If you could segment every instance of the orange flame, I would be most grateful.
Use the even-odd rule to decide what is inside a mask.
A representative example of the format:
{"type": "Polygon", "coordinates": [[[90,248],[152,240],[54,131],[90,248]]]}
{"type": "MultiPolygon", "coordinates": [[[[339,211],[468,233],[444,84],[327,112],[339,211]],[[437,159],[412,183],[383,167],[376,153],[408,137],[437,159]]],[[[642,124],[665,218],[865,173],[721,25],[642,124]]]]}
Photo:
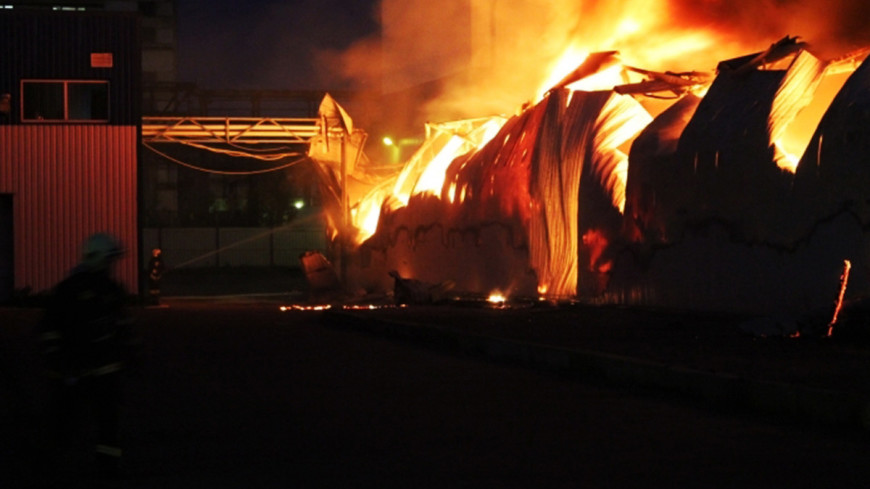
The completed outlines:
{"type": "MultiPolygon", "coordinates": [[[[689,59],[699,64],[712,63],[716,58],[709,55],[713,48],[725,50],[734,46],[726,42],[712,29],[703,29],[673,27],[667,0],[655,0],[651,6],[648,0],[627,0],[611,5],[581,7],[563,2],[548,7],[560,20],[581,16],[585,21],[582,31],[571,34],[566,22],[553,32],[566,29],[565,35],[574,35],[574,40],[560,46],[559,34],[546,39],[539,52],[545,57],[551,57],[550,68],[537,73],[545,77],[543,82],[538,82],[537,94],[539,98],[584,62],[593,50],[616,49],[627,62],[641,66],[654,61],[654,68],[670,67],[666,63],[679,61],[677,68],[687,68],[685,60],[689,59]],[[635,15],[642,10],[643,16],[635,15]]],[[[452,203],[463,202],[467,188],[458,188],[454,182],[448,182],[445,190],[445,170],[459,156],[478,150],[492,138],[505,122],[504,118],[490,119],[477,119],[470,125],[465,121],[427,125],[427,140],[398,174],[389,179],[393,191],[380,186],[355,203],[351,202],[351,223],[355,229],[354,241],[359,245],[375,233],[383,203],[390,199],[398,205],[406,205],[412,195],[428,193],[440,198],[444,196],[452,203]]],[[[621,62],[606,65],[567,85],[569,89],[586,91],[609,90],[618,85],[640,80],[641,75],[629,73],[621,62]]],[[[472,6],[472,16],[479,15],[480,26],[526,18],[523,7],[503,5],[481,6],[472,6]]],[[[476,40],[472,48],[488,46],[496,66],[509,65],[516,62],[515,51],[502,51],[499,33],[494,28],[475,32],[476,40]]],[[[615,205],[622,211],[624,203],[624,167],[609,181],[615,205]]],[[[508,78],[496,74],[495,79],[486,80],[491,87],[508,78]]],[[[428,11],[433,10],[413,2],[415,6],[428,11]]],[[[444,97],[455,97],[454,93],[448,90],[444,97]]],[[[530,33],[535,30],[530,28],[517,31],[530,33]]],[[[538,70],[526,70],[531,77],[538,70]]],[[[639,128],[633,127],[631,133],[636,133],[639,128]]],[[[400,8],[392,3],[390,9],[400,8]]]]}
{"type": "Polygon", "coordinates": [[[331,305],[325,304],[327,305],[316,305],[306,306],[300,305],[280,306],[279,309],[280,311],[285,312],[292,310],[297,311],[322,311],[331,309],[331,305]]]}
{"type": "Polygon", "coordinates": [[[840,278],[840,288],[833,315],[828,327],[827,334],[828,337],[832,336],[833,328],[837,321],[841,310],[851,268],[851,264],[850,260],[844,260],[844,265],[843,272],[840,278]]]}
{"type": "Polygon", "coordinates": [[[407,306],[403,304],[398,306],[394,305],[381,305],[370,304],[366,305],[343,305],[342,308],[344,310],[377,310],[387,308],[401,308],[407,306]]]}
{"type": "MultiPolygon", "coordinates": [[[[470,67],[485,67],[492,77],[453,77],[463,81],[459,91],[446,82],[443,99],[425,108],[431,117],[454,122],[427,125],[427,140],[399,172],[354,205],[351,216],[359,245],[376,231],[382,207],[406,206],[413,195],[428,194],[455,206],[481,198],[480,194],[500,191],[495,179],[480,184],[483,189],[469,185],[466,180],[449,180],[446,174],[452,163],[476,153],[493,137],[505,122],[505,118],[455,120],[462,116],[511,112],[515,107],[486,105],[487,111],[480,110],[479,100],[500,100],[496,93],[511,91],[511,104],[535,94],[542,98],[556,86],[578,91],[609,91],[620,85],[651,81],[650,75],[677,77],[672,71],[654,72],[650,70],[704,70],[709,73],[718,61],[757,50],[758,45],[743,45],[730,41],[726,30],[716,26],[689,27],[679,24],[680,15],[670,10],[670,2],[663,0],[622,0],[580,6],[586,2],[551,2],[537,19],[563,13],[572,26],[544,39],[520,39],[536,29],[502,31],[499,22],[523,9],[510,2],[471,2],[472,38],[470,67]],[[569,76],[589,58],[604,50],[617,50],[619,54],[618,62],[602,64],[601,68],[574,80],[569,76]],[[517,65],[517,51],[539,53],[535,63],[551,67],[541,71],[517,65]],[[516,77],[502,76],[507,66],[516,77]],[[529,42],[536,49],[517,49],[529,42]],[[442,113],[433,113],[432,107],[441,105],[442,113]],[[583,18],[582,29],[575,24],[577,18],[583,18]],[[650,68],[646,70],[626,69],[626,66],[650,68]],[[448,112],[452,118],[441,117],[448,112]],[[559,85],[568,78],[570,83],[559,85]]],[[[620,212],[624,210],[628,159],[626,153],[633,139],[653,118],[638,116],[631,107],[624,109],[625,117],[613,116],[613,126],[599,130],[598,149],[606,150],[607,171],[596,175],[620,212]]],[[[776,163],[786,171],[794,172],[809,136],[795,138],[790,130],[797,127],[816,127],[818,120],[804,124],[791,123],[800,111],[799,96],[793,96],[782,110],[785,116],[771,116],[771,144],[775,145],[776,163]]],[[[609,241],[603,232],[591,230],[581,237],[590,255],[587,270],[607,273],[613,263],[603,257],[609,241]]],[[[565,284],[576,284],[576,276],[559,281],[541,271],[539,294],[571,292],[565,284]]],[[[576,257],[577,229],[567,227],[546,243],[573,240],[565,255],[576,257]]],[[[391,11],[404,12],[415,8],[423,0],[410,0],[411,6],[397,0],[389,0],[391,11]]],[[[662,102],[652,102],[641,99],[642,109],[653,115],[667,107],[662,102]]],[[[410,34],[415,43],[424,43],[426,38],[402,23],[397,27],[410,34]]],[[[705,95],[707,83],[700,83],[688,89],[701,98],[705,95]]],[[[566,268],[564,260],[547,258],[553,268],[566,268]]],[[[520,202],[530,209],[535,205],[547,205],[546,199],[539,203],[520,202]]],[[[434,54],[438,49],[427,44],[423,53],[434,54]]],[[[434,15],[443,9],[429,5],[426,9],[434,15]]],[[[565,101],[579,100],[579,94],[572,94],[565,101]]],[[[621,97],[639,106],[638,102],[626,95],[621,97]]],[[[451,68],[459,69],[456,60],[452,58],[451,68]]],[[[804,86],[811,87],[817,80],[809,80],[804,86]]],[[[506,146],[515,142],[505,139],[501,144],[506,146]]],[[[498,296],[490,295],[490,302],[497,302],[498,296]]],[[[394,46],[405,46],[394,40],[394,46]]]]}
{"type": "MultiPolygon", "coordinates": [[[[399,173],[381,185],[372,189],[354,208],[351,215],[353,225],[357,230],[354,241],[359,245],[375,233],[379,220],[382,204],[390,199],[401,205],[407,205],[411,196],[427,193],[441,198],[447,168],[457,157],[477,150],[492,139],[505,122],[503,117],[490,117],[478,119],[427,125],[427,130],[430,134],[424,143],[405,165],[399,173]]],[[[447,197],[452,203],[456,198],[455,182],[452,187],[448,188],[447,197]]],[[[459,195],[460,203],[464,197],[464,188],[459,195]]]]}
{"type": "Polygon", "coordinates": [[[504,304],[507,299],[499,290],[494,291],[488,296],[487,301],[494,304],[504,304]]]}

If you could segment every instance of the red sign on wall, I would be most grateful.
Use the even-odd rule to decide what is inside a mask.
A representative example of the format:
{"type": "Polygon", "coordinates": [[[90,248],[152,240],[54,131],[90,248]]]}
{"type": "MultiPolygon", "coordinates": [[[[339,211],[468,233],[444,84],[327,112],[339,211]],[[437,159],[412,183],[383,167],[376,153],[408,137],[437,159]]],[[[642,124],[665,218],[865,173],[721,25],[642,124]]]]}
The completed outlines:
{"type": "Polygon", "coordinates": [[[92,68],[113,68],[113,53],[91,53],[90,58],[90,63],[92,68]]]}

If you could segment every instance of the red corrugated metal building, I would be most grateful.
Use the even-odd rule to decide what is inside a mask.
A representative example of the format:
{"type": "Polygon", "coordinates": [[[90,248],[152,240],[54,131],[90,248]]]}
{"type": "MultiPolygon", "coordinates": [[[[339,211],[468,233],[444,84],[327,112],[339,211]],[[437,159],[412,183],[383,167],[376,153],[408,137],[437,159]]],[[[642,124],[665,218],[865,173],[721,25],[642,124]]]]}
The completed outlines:
{"type": "Polygon", "coordinates": [[[0,11],[0,28],[3,38],[0,48],[0,223],[0,302],[9,298],[13,290],[30,289],[32,294],[47,291],[63,278],[78,261],[81,244],[93,232],[109,232],[121,239],[128,251],[115,272],[131,293],[138,293],[139,272],[137,183],[140,122],[141,58],[136,14],[108,12],[82,13],[16,10],[0,11]]]}

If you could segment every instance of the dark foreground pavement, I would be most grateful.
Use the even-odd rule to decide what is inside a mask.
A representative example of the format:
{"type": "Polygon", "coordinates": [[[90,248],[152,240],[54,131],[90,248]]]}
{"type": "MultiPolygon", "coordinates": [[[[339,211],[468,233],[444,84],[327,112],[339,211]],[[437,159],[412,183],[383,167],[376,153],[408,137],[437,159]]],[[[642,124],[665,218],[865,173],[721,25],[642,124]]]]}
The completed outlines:
{"type": "MultiPolygon", "coordinates": [[[[867,391],[868,355],[861,346],[816,340],[760,339],[739,333],[732,318],[589,307],[500,309],[461,306],[366,310],[280,311],[273,295],[269,300],[168,300],[170,308],[132,310],[145,343],[143,362],[129,379],[123,428],[125,448],[123,488],[434,487],[865,487],[870,473],[870,442],[858,412],[832,417],[783,404],[790,394],[814,400],[794,404],[828,408],[860,406],[867,391]],[[722,391],[738,397],[759,385],[771,387],[755,391],[761,400],[720,398],[722,391]],[[827,395],[835,400],[823,406],[814,404],[827,395]]],[[[39,458],[44,431],[44,396],[32,330],[40,311],[32,309],[0,310],[0,487],[34,487],[43,480],[39,458]]],[[[87,475],[87,459],[70,472],[70,478],[87,475]]]]}
{"type": "Polygon", "coordinates": [[[438,306],[332,311],[327,316],[329,323],[420,342],[449,350],[558,373],[590,381],[604,381],[611,385],[651,389],[703,401],[717,406],[758,412],[802,421],[870,431],[870,342],[864,329],[870,329],[861,316],[834,326],[834,335],[772,336],[763,337],[747,332],[745,325],[756,318],[734,315],[651,310],[610,306],[568,305],[555,306],[544,303],[520,304],[509,308],[483,303],[446,307],[438,306]]]}

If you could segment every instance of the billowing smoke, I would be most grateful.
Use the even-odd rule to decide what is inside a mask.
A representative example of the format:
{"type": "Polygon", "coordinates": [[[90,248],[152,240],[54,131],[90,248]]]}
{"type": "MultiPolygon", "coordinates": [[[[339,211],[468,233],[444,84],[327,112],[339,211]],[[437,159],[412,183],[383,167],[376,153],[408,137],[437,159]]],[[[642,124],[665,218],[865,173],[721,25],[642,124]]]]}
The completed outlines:
{"type": "Polygon", "coordinates": [[[821,58],[835,57],[870,43],[870,4],[863,0],[657,0],[578,1],[528,0],[507,1],[489,0],[382,0],[380,6],[382,29],[381,37],[362,40],[346,51],[327,53],[323,60],[361,87],[372,88],[379,85],[385,95],[396,94],[391,110],[399,114],[401,102],[407,102],[417,119],[437,121],[510,113],[539,94],[557,62],[569,50],[582,51],[619,50],[626,64],[659,71],[711,70],[723,59],[762,50],[786,35],[801,36],[821,58]]]}
{"type": "Polygon", "coordinates": [[[812,0],[743,0],[739,1],[719,0],[670,0],[670,8],[681,25],[704,25],[735,38],[761,44],[786,35],[798,35],[811,44],[815,53],[821,57],[835,57],[850,51],[870,44],[870,30],[867,26],[870,19],[870,3],[863,0],[832,0],[823,2],[812,0]]]}

